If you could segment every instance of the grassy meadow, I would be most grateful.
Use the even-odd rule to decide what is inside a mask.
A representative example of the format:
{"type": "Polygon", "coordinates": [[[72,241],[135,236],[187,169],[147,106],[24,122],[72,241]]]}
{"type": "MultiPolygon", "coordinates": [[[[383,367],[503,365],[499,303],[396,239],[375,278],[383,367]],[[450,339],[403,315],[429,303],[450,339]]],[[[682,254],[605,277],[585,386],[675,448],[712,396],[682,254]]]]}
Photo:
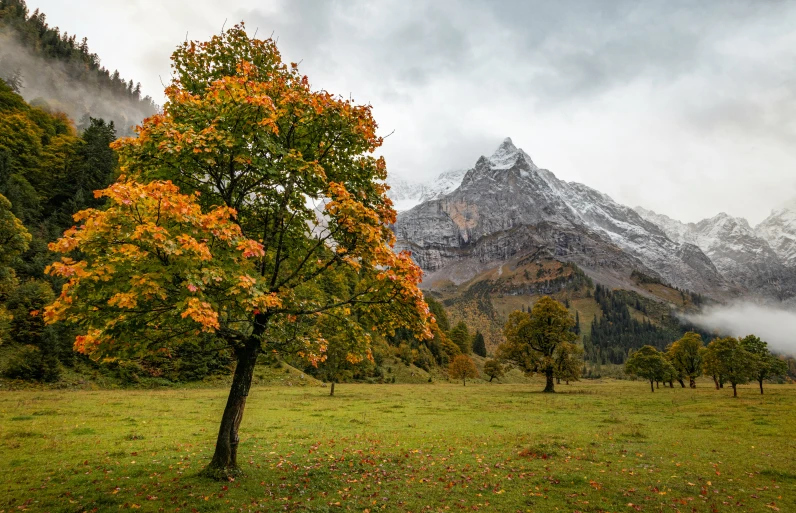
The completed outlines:
{"type": "Polygon", "coordinates": [[[731,389],[716,391],[708,381],[700,381],[697,390],[663,388],[651,394],[646,383],[608,380],[559,385],[557,395],[541,394],[542,383],[514,384],[338,385],[335,398],[323,387],[254,387],[242,422],[239,458],[248,476],[233,482],[212,482],[196,476],[212,455],[216,430],[227,392],[222,388],[187,388],[163,390],[75,391],[42,390],[4,391],[0,395],[0,512],[25,511],[79,512],[136,509],[143,511],[324,511],[677,512],[796,512],[796,385],[770,385],[762,397],[751,384],[740,388],[738,400],[731,397],[731,389]]]}

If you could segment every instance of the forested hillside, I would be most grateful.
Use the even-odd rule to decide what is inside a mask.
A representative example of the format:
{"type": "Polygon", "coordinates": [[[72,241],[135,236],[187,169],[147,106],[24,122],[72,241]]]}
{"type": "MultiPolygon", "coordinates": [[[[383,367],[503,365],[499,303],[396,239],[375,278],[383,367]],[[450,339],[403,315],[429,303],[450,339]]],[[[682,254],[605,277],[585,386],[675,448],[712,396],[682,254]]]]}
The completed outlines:
{"type": "MultiPolygon", "coordinates": [[[[5,82],[0,81],[0,233],[3,254],[0,263],[0,370],[6,378],[50,382],[59,381],[65,373],[73,378],[98,378],[124,384],[188,381],[230,372],[232,360],[228,350],[221,348],[197,353],[189,343],[168,357],[149,357],[99,364],[73,352],[74,334],[62,325],[46,326],[39,312],[53,299],[62,282],[45,274],[45,267],[56,259],[46,246],[74,224],[72,215],[82,209],[100,207],[104,201],[96,198],[93,191],[105,188],[117,178],[117,157],[109,145],[117,138],[115,123],[93,118],[80,133],[65,114],[30,105],[5,82]]],[[[427,370],[446,365],[456,354],[469,353],[477,331],[463,324],[450,326],[443,306],[432,301],[430,306],[438,318],[433,341],[420,341],[405,330],[400,330],[392,337],[375,341],[373,361],[352,363],[332,356],[318,367],[307,366],[298,358],[288,361],[312,375],[331,381],[350,380],[369,380],[382,381],[390,379],[383,367],[397,361],[427,370]]]]}
{"type": "Polygon", "coordinates": [[[64,112],[75,121],[80,131],[90,126],[89,117],[100,118],[113,123],[120,135],[132,135],[133,127],[146,117],[156,112],[157,107],[149,96],[142,96],[140,84],[122,78],[117,70],[112,72],[102,65],[97,54],[90,51],[87,40],[48,25],[45,14],[36,10],[31,14],[24,0],[0,0],[0,78],[32,104],[54,112],[64,112]]]}

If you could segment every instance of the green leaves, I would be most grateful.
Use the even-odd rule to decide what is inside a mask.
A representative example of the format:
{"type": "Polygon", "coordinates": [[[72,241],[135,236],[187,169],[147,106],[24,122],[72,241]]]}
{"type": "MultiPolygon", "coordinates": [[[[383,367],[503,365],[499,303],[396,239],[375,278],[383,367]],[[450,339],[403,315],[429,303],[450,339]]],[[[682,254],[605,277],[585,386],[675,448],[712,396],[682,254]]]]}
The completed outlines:
{"type": "Polygon", "coordinates": [[[559,369],[569,368],[568,358],[574,354],[569,345],[564,345],[577,340],[577,336],[572,330],[574,320],[564,305],[545,295],[535,303],[530,313],[518,311],[512,312],[504,328],[506,342],[498,348],[498,353],[501,357],[512,361],[527,373],[544,372],[550,381],[557,366],[555,360],[559,359],[559,369]],[[568,354],[562,354],[563,349],[568,354]]]}

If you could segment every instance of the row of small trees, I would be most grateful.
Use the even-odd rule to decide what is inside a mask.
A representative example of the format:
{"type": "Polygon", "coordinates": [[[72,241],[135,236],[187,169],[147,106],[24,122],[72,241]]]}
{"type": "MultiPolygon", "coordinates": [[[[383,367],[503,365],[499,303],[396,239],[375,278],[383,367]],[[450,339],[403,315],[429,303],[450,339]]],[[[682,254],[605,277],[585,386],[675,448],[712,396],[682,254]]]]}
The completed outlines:
{"type": "Polygon", "coordinates": [[[669,346],[666,351],[662,352],[647,344],[630,355],[625,365],[625,373],[648,380],[654,393],[656,383],[665,382],[672,386],[675,380],[685,387],[684,379],[688,379],[690,388],[696,388],[696,378],[702,375],[711,376],[717,389],[722,388],[725,382],[729,382],[733,389],[733,396],[737,396],[737,385],[755,381],[759,382],[760,394],[764,393],[763,384],[764,380],[786,375],[788,369],[786,362],[771,353],[766,342],[753,334],[742,338],[727,337],[714,339],[705,347],[700,334],[689,332],[669,346]]]}

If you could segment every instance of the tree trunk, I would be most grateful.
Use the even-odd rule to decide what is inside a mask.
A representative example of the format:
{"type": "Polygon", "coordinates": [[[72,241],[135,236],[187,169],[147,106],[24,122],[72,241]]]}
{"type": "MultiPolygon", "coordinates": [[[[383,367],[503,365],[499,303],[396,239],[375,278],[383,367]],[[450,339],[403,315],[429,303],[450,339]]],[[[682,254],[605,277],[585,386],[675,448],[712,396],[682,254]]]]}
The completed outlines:
{"type": "Polygon", "coordinates": [[[656,382],[656,388],[658,388],[659,390],[660,386],[659,388],[659,383],[656,379],[655,384],[656,382]]]}
{"type": "Polygon", "coordinates": [[[556,384],[560,384],[561,383],[560,378],[561,377],[556,377],[556,384]]]}
{"type": "Polygon", "coordinates": [[[684,381],[680,378],[677,379],[677,380],[681,386],[681,388],[685,388],[685,386],[684,381]]]}
{"type": "Polygon", "coordinates": [[[669,382],[669,387],[673,389],[673,382],[671,379],[669,382]]]}
{"type": "Polygon", "coordinates": [[[720,378],[719,380],[719,384],[720,388],[724,388],[724,383],[725,385],[724,379],[720,378]]]}
{"type": "Polygon", "coordinates": [[[548,369],[545,371],[546,377],[546,384],[545,389],[542,391],[548,393],[553,393],[555,392],[554,388],[553,369],[548,369]]]}
{"type": "Polygon", "coordinates": [[[695,379],[693,376],[689,376],[689,386],[691,389],[695,389],[696,388],[696,384],[695,379]]]}
{"type": "Polygon", "coordinates": [[[654,394],[655,389],[654,386],[654,381],[652,380],[650,380],[650,384],[651,390],[654,394]]]}
{"type": "Polygon", "coordinates": [[[330,394],[328,395],[332,396],[334,395],[335,383],[335,381],[333,380],[331,381],[330,394]]]}
{"type": "Polygon", "coordinates": [[[489,379],[490,384],[494,378],[494,375],[492,375],[491,377],[490,375],[490,381],[489,379]]]}
{"type": "Polygon", "coordinates": [[[216,479],[227,479],[242,474],[237,464],[237,451],[239,440],[238,431],[251,385],[260,345],[259,339],[253,337],[247,341],[244,347],[236,350],[237,362],[227,402],[222,417],[214,454],[210,464],[202,471],[203,475],[216,479]]]}
{"type": "Polygon", "coordinates": [[[737,391],[736,384],[734,383],[732,383],[733,395],[733,397],[737,397],[737,391]]]}
{"type": "Polygon", "coordinates": [[[719,390],[720,388],[720,386],[719,381],[715,375],[713,375],[713,378],[716,390],[719,390]]]}
{"type": "Polygon", "coordinates": [[[763,384],[763,379],[759,379],[759,386],[761,395],[765,394],[764,393],[763,384]]]}
{"type": "Polygon", "coordinates": [[[463,386],[466,386],[466,377],[463,377],[463,386]]]}

